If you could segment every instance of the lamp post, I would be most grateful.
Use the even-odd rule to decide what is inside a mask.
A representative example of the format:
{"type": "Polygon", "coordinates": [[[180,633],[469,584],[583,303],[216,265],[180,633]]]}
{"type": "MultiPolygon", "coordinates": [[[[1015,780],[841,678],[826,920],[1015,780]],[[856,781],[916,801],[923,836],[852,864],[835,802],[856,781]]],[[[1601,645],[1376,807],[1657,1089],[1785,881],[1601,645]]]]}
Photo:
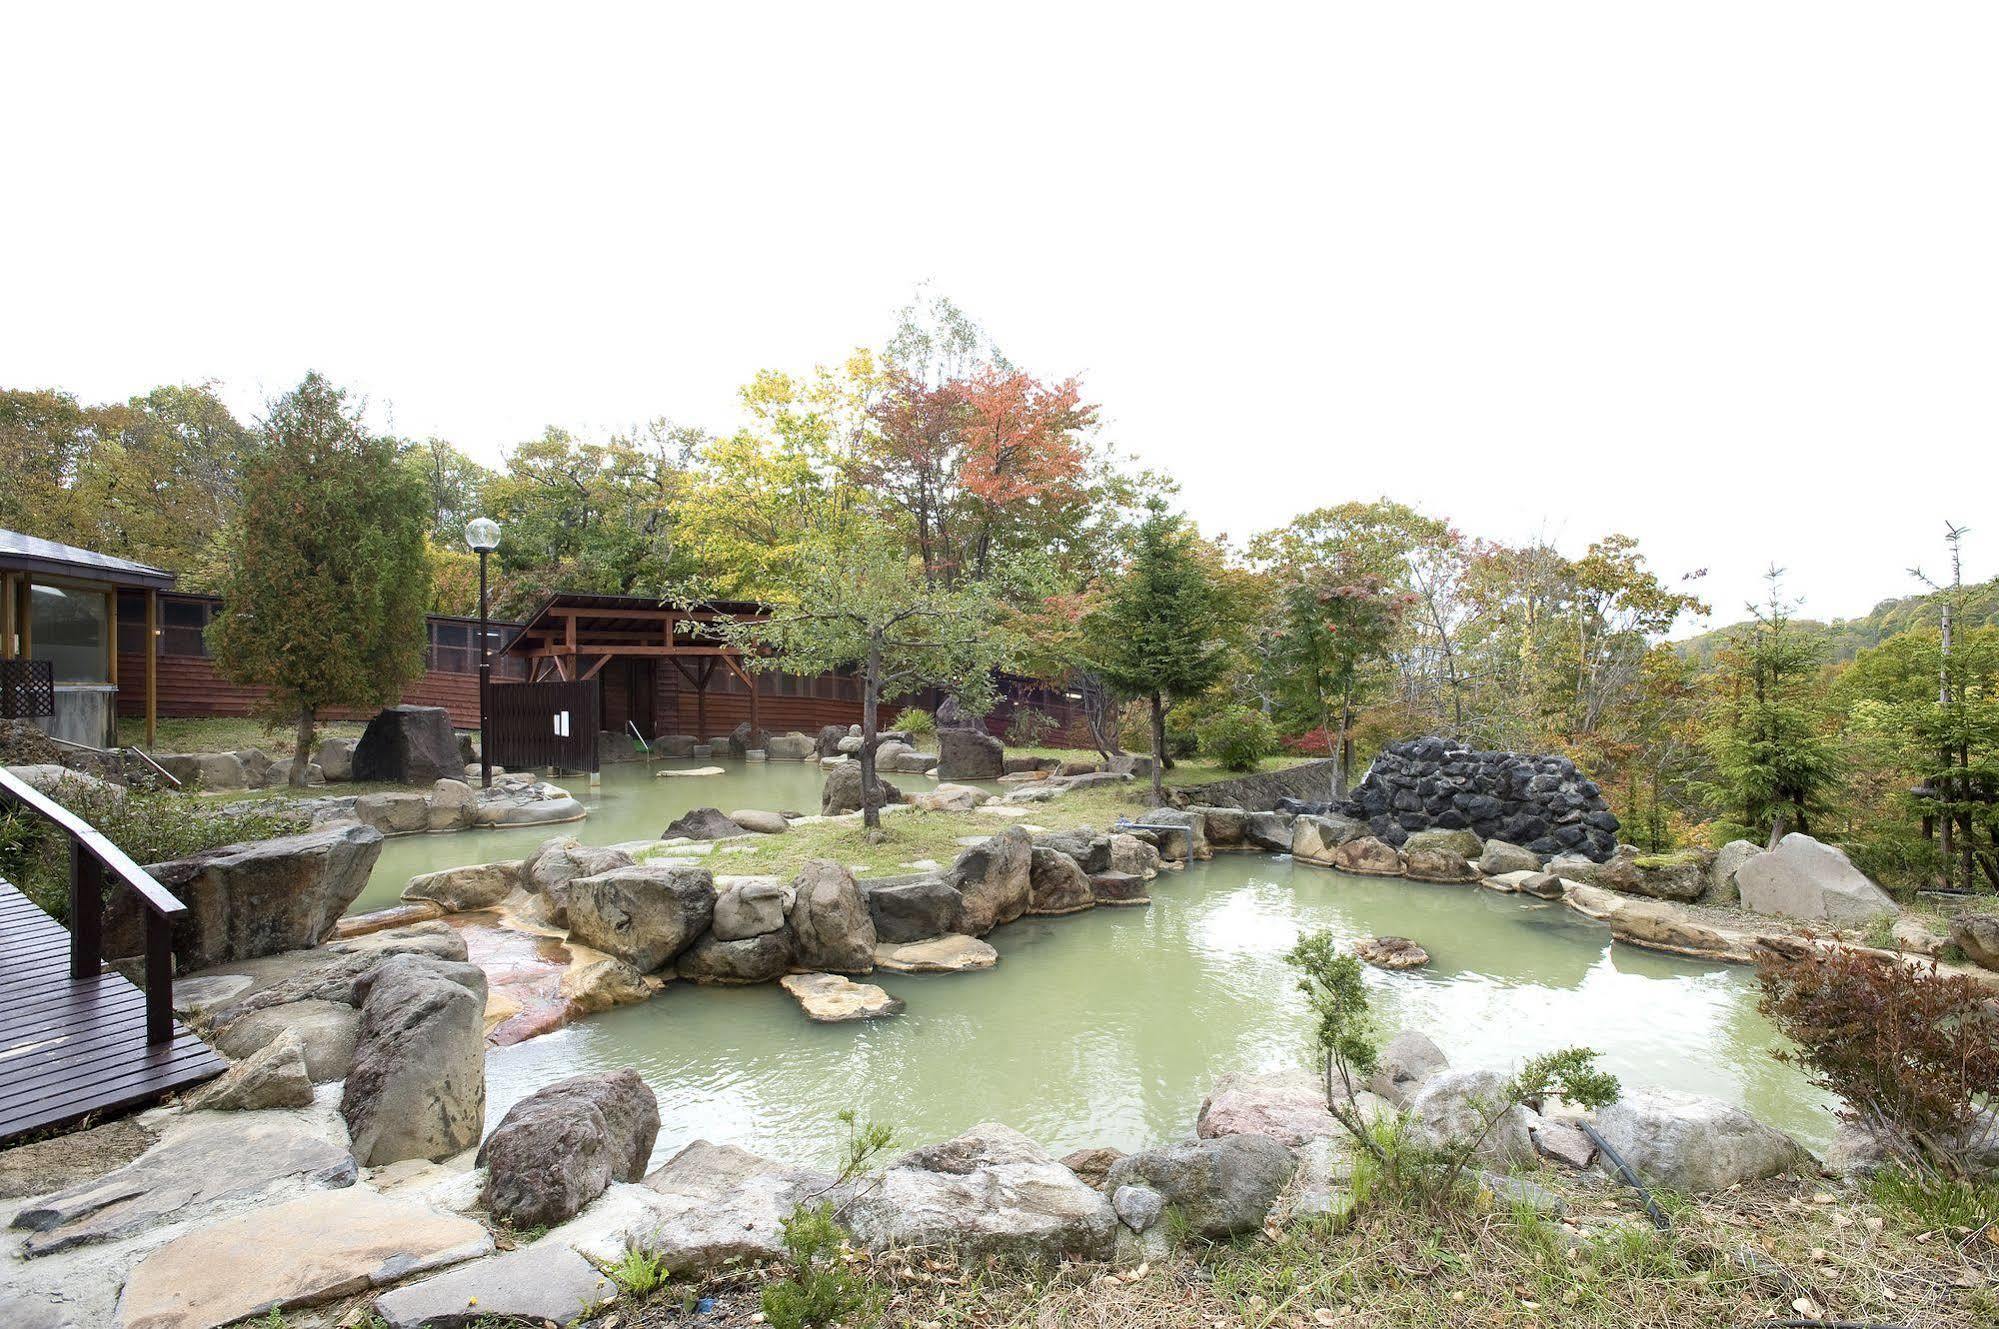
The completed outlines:
{"type": "Polygon", "coordinates": [[[499,544],[500,528],[497,522],[485,517],[478,517],[469,522],[465,529],[466,544],[479,555],[479,651],[478,656],[480,727],[480,771],[482,788],[490,788],[492,781],[489,727],[491,672],[488,612],[488,556],[499,544]]]}

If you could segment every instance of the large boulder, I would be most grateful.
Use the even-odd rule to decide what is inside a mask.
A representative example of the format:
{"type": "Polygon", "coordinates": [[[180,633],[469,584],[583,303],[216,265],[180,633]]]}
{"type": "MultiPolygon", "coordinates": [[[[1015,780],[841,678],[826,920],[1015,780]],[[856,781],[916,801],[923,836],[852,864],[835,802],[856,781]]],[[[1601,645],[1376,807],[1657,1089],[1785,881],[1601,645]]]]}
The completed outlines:
{"type": "Polygon", "coordinates": [[[581,1075],[547,1085],[514,1105],[480,1148],[476,1163],[489,1169],[480,1199],[496,1218],[518,1229],[553,1225],[571,1218],[615,1181],[636,1182],[643,1177],[661,1123],[654,1093],[632,1069],[581,1075]]]}
{"type": "Polygon", "coordinates": [[[355,819],[388,835],[414,834],[426,830],[429,822],[430,804],[428,795],[411,791],[365,793],[355,798],[353,812],[355,819]]]}
{"type": "Polygon", "coordinates": [[[704,807],[690,810],[674,820],[662,832],[660,838],[664,840],[676,839],[713,840],[739,836],[747,833],[743,826],[716,808],[704,807]]]}
{"type": "Polygon", "coordinates": [[[357,982],[361,1016],[353,1064],[344,1084],[341,1106],[356,1161],[367,1167],[411,1158],[442,1159],[478,1144],[484,1121],[484,1017],[487,979],[477,966],[438,960],[429,956],[401,954],[382,959],[357,982]]]}
{"type": "Polygon", "coordinates": [[[914,942],[940,936],[953,931],[961,905],[960,893],[940,876],[931,875],[913,879],[871,884],[866,887],[866,898],[879,942],[890,943],[914,942]]]}
{"type": "Polygon", "coordinates": [[[1366,1085],[1370,1091],[1399,1109],[1408,1107],[1425,1080],[1448,1066],[1447,1058],[1433,1040],[1419,1031],[1403,1030],[1390,1039],[1377,1059],[1376,1069],[1366,1085]]]}
{"type": "Polygon", "coordinates": [[[465,766],[445,708],[398,705],[384,709],[370,720],[350,759],[351,778],[357,781],[394,783],[429,786],[439,779],[462,777],[465,766]]]}
{"type": "Polygon", "coordinates": [[[849,736],[849,727],[842,725],[825,725],[819,730],[813,745],[813,754],[822,759],[839,755],[841,742],[849,736]]]}
{"type": "Polygon", "coordinates": [[[1483,840],[1471,830],[1461,828],[1453,829],[1439,827],[1411,833],[1401,846],[1406,855],[1409,851],[1439,849],[1453,853],[1469,861],[1478,859],[1483,853],[1483,840]]]}
{"type": "Polygon", "coordinates": [[[730,882],[727,887],[719,890],[711,925],[713,937],[723,941],[741,940],[777,931],[785,926],[794,897],[794,890],[774,878],[742,878],[730,882]]]}
{"type": "Polygon", "coordinates": [[[1498,839],[1486,840],[1476,863],[1479,872],[1488,877],[1496,877],[1509,872],[1521,871],[1533,873],[1541,871],[1540,857],[1523,848],[1498,839]]]}
{"type": "Polygon", "coordinates": [[[1999,915],[1976,912],[1966,912],[1955,917],[1950,923],[1950,938],[1965,954],[1970,961],[1987,969],[1999,970],[1999,915]]]}
{"type": "Polygon", "coordinates": [[[870,911],[851,874],[837,863],[815,859],[803,868],[792,884],[796,896],[788,917],[795,937],[795,962],[804,968],[841,973],[871,973],[877,935],[870,911]]]}
{"type": "Polygon", "coordinates": [[[1763,1124],[1739,1107],[1709,1097],[1656,1089],[1634,1089],[1597,1112],[1596,1129],[1602,1137],[1648,1184],[1686,1192],[1716,1191],[1810,1165],[1810,1155],[1789,1136],[1763,1124]]]}
{"type": "Polygon", "coordinates": [[[1019,827],[1009,827],[980,844],[964,850],[946,875],[946,881],[959,892],[961,904],[955,931],[980,937],[996,926],[1014,921],[1024,914],[1030,905],[1032,842],[1027,832],[1019,827]]]}
{"type": "Polygon", "coordinates": [[[1322,1078],[1304,1070],[1255,1075],[1234,1073],[1222,1075],[1203,1101],[1197,1118],[1196,1135],[1205,1139],[1244,1134],[1268,1136],[1294,1149],[1310,1140],[1334,1135],[1340,1128],[1327,1107],[1322,1078]]]}
{"type": "Polygon", "coordinates": [[[702,868],[647,862],[573,880],[567,886],[569,932],[582,943],[626,961],[642,972],[651,972],[672,962],[708,929],[713,917],[716,894],[710,872],[702,868]]]}
{"type": "Polygon", "coordinates": [[[814,756],[814,740],[809,736],[796,731],[769,736],[766,751],[770,760],[805,761],[814,756]]]}
{"type": "Polygon", "coordinates": [[[790,928],[732,941],[723,941],[709,933],[680,955],[675,970],[681,978],[701,984],[744,985],[774,981],[790,969],[793,959],[794,938],[790,928]]]}
{"type": "Polygon", "coordinates": [[[1397,876],[1402,874],[1402,857],[1395,848],[1382,840],[1372,836],[1362,836],[1341,844],[1332,850],[1329,865],[1338,870],[1357,875],[1382,876],[1397,876]]]}
{"type": "Polygon", "coordinates": [[[1096,899],[1090,879],[1074,859],[1067,854],[1052,848],[1034,847],[1031,852],[1029,913],[1037,915],[1060,915],[1078,912],[1093,907],[1096,899]]]}
{"type": "Polygon", "coordinates": [[[943,783],[931,790],[917,793],[911,796],[912,805],[927,811],[954,812],[969,812],[991,801],[993,796],[971,786],[953,783],[943,783]]]}
{"type": "Polygon", "coordinates": [[[1453,849],[1432,845],[1415,847],[1405,846],[1402,856],[1404,874],[1413,880],[1441,883],[1468,883],[1476,881],[1480,874],[1464,856],[1453,849]]]}
{"type": "Polygon", "coordinates": [[[313,1083],[308,1072],[303,1039],[297,1031],[286,1029],[279,1036],[234,1064],[220,1077],[197,1090],[184,1104],[184,1111],[217,1110],[255,1110],[308,1107],[313,1102],[313,1083]]]}
{"type": "Polygon", "coordinates": [[[520,861],[468,865],[445,869],[411,878],[401,894],[403,900],[426,900],[436,902],[446,913],[485,909],[499,904],[520,884],[520,861]]]}
{"type": "Polygon", "coordinates": [[[1206,818],[1196,812],[1170,807],[1154,807],[1140,814],[1135,820],[1141,826],[1177,828],[1185,832],[1185,852],[1177,853],[1171,851],[1164,840],[1160,846],[1162,857],[1180,857],[1186,859],[1207,859],[1213,856],[1206,834],[1206,818]]]}
{"type": "Polygon", "coordinates": [[[997,780],[1004,772],[1004,747],[1000,740],[982,732],[964,728],[940,729],[938,736],[939,758],[934,770],[940,780],[956,781],[997,780]]]}
{"type": "Polygon", "coordinates": [[[1456,1149],[1484,1134],[1472,1156],[1498,1170],[1535,1165],[1538,1157],[1530,1132],[1537,1118],[1531,1110],[1518,1105],[1503,1108],[1508,1077],[1491,1070],[1442,1070],[1429,1074],[1409,1101],[1408,1112],[1412,1129],[1418,1141],[1433,1149],[1456,1149]]]}
{"type": "Polygon", "coordinates": [[[695,1140],[646,1177],[642,1184],[658,1198],[646,1209],[656,1217],[628,1232],[626,1241],[655,1255],[669,1272],[678,1275],[693,1274],[744,1261],[761,1262],[783,1257],[782,1225],[801,1202],[824,1193],[835,1183],[832,1177],[767,1160],[737,1146],[695,1140]]]}
{"type": "MultiPolygon", "coordinates": [[[[330,782],[346,781],[352,779],[353,754],[358,740],[335,737],[321,739],[313,758],[314,762],[319,765],[326,780],[330,782]]],[[[234,754],[222,754],[236,760],[237,770],[242,771],[240,759],[235,759],[234,754]]]]}
{"type": "Polygon", "coordinates": [[[477,793],[465,780],[445,778],[435,782],[426,800],[427,818],[427,829],[431,831],[451,831],[471,828],[475,819],[479,802],[477,793]]]}
{"type": "Polygon", "coordinates": [[[1194,1234],[1215,1240],[1260,1229],[1296,1169],[1290,1150],[1276,1139],[1261,1134],[1237,1134],[1156,1148],[1129,1155],[1111,1166],[1104,1186],[1114,1194],[1124,1186],[1143,1186],[1157,1192],[1194,1234]]]}
{"type": "Polygon", "coordinates": [[[906,1154],[884,1170],[873,1187],[861,1186],[845,1215],[856,1240],[874,1250],[924,1248],[973,1260],[996,1257],[1050,1264],[1066,1259],[1104,1260],[1113,1252],[1116,1219],[1107,1200],[1037,1144],[1005,1125],[984,1122],[956,1138],[906,1154]]]}
{"type": "Polygon", "coordinates": [[[1161,867],[1161,857],[1157,847],[1131,834],[1115,833],[1108,837],[1102,871],[1129,874],[1145,880],[1155,876],[1161,867]]]}
{"type": "Polygon", "coordinates": [[[1336,814],[1322,815],[1300,814],[1291,821],[1288,850],[1295,858],[1312,863],[1332,864],[1335,849],[1366,834],[1366,824],[1336,814]]]}
{"type": "Polygon", "coordinates": [[[309,998],[245,1012],[212,1030],[209,1041],[225,1056],[240,1060],[254,1057],[260,1050],[288,1037],[298,1040],[310,1082],[320,1084],[344,1080],[352,1065],[359,1032],[359,1012],[345,1001],[309,998]]]}
{"type": "Polygon", "coordinates": [[[1743,907],[1751,911],[1830,923],[1842,927],[1861,927],[1875,918],[1900,912],[1888,895],[1856,868],[1843,851],[1798,832],[1786,835],[1772,851],[1747,858],[1735,872],[1743,907]]]}
{"type": "MultiPolygon", "coordinates": [[[[325,940],[366,885],[384,839],[379,831],[349,822],[327,824],[300,834],[213,849],[148,868],[149,873],[188,907],[173,929],[174,953],[181,969],[190,970],[312,947],[325,940]]],[[[107,953],[133,956],[143,951],[143,919],[130,892],[119,891],[107,903],[107,953]]]]}
{"type": "Polygon", "coordinates": [[[556,926],[566,926],[570,882],[575,880],[633,866],[636,862],[628,852],[614,847],[597,848],[586,846],[571,837],[559,836],[543,842],[521,865],[519,876],[523,889],[542,897],[548,920],[556,926]]]}
{"type": "Polygon", "coordinates": [[[1292,843],[1294,814],[1277,811],[1257,811],[1249,814],[1244,824],[1244,838],[1247,843],[1257,848],[1276,853],[1288,852],[1292,843]]]}
{"type": "Polygon", "coordinates": [[[1742,866],[1751,859],[1765,852],[1765,848],[1751,841],[1738,839],[1726,843],[1718,850],[1709,866],[1708,882],[1700,903],[1716,906],[1734,906],[1740,902],[1739,872],[1742,866]]]}
{"type": "MultiPolygon", "coordinates": [[[[829,817],[861,811],[863,806],[863,777],[859,762],[850,760],[827,767],[822,793],[821,814],[829,817]]],[[[900,789],[878,774],[877,781],[880,787],[880,806],[904,802],[904,797],[900,789]]]]}

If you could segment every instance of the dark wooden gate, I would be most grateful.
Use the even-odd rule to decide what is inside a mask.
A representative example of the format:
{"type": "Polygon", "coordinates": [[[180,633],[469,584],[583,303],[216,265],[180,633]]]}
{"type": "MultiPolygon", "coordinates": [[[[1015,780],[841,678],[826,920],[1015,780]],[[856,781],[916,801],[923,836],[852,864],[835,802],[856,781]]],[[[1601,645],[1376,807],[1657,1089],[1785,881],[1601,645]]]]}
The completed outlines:
{"type": "Polygon", "coordinates": [[[489,725],[492,761],[511,770],[553,767],[567,771],[599,771],[598,729],[600,710],[599,685],[595,679],[574,682],[558,681],[493,684],[490,690],[489,725]]]}

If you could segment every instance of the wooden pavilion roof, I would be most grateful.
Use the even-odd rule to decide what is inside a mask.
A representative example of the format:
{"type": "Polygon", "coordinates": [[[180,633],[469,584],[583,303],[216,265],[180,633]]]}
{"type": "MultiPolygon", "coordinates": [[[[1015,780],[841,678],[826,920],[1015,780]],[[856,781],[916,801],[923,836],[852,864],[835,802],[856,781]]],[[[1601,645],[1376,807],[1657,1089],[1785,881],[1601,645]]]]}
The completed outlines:
{"type": "Polygon", "coordinates": [[[500,652],[530,660],[531,677],[542,677],[546,668],[562,679],[590,679],[614,658],[670,659],[685,674],[687,661],[703,661],[702,683],[718,663],[754,687],[740,663],[742,651],[719,636],[712,625],[719,621],[757,620],[767,616],[767,607],[748,601],[709,601],[687,606],[666,605],[654,597],[607,594],[556,593],[542,602],[500,648],[500,652]]]}

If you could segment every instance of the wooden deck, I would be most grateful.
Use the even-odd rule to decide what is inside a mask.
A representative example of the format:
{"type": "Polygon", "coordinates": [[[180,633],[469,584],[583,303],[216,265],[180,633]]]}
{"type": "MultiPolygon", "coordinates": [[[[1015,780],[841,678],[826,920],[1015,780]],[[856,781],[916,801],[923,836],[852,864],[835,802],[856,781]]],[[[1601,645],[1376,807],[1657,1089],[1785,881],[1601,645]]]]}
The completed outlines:
{"type": "Polygon", "coordinates": [[[80,980],[70,977],[71,937],[68,931],[4,880],[0,880],[0,1145],[25,1132],[70,1122],[88,1113],[132,1106],[216,1076],[227,1063],[179,1022],[173,1022],[171,1041],[149,1045],[145,993],[110,969],[80,980]]]}

